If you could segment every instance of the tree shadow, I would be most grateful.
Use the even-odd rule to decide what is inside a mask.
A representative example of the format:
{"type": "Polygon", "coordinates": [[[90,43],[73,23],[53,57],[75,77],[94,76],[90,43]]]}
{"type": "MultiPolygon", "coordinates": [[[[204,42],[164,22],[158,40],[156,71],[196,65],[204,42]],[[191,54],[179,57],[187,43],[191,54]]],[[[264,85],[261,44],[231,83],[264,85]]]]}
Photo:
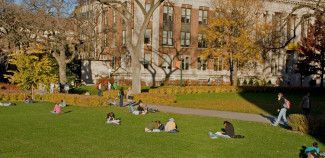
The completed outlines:
{"type": "Polygon", "coordinates": [[[304,153],[307,147],[306,146],[302,146],[299,153],[299,158],[307,158],[307,157],[304,153]]]}

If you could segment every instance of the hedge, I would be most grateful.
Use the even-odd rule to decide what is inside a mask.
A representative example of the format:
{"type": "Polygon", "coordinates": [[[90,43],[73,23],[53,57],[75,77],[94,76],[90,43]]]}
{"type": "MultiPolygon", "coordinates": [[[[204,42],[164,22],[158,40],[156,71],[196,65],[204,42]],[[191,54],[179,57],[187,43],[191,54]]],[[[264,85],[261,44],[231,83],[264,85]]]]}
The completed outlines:
{"type": "Polygon", "coordinates": [[[228,92],[238,92],[237,87],[231,86],[189,86],[185,87],[181,87],[183,88],[177,87],[165,88],[151,89],[150,88],[149,93],[154,94],[185,94],[202,93],[211,93],[228,92]]]}
{"type": "Polygon", "coordinates": [[[290,116],[289,114],[289,119],[288,123],[292,128],[292,130],[297,131],[299,131],[303,133],[310,134],[316,136],[325,136],[323,135],[325,132],[325,117],[323,116],[307,116],[300,114],[291,114],[290,116]]]}
{"type": "MultiPolygon", "coordinates": [[[[117,97],[118,90],[114,90],[110,91],[105,91],[103,95],[104,95],[104,97],[100,97],[95,95],[87,96],[88,95],[68,94],[64,94],[60,93],[54,94],[39,95],[35,95],[35,100],[38,101],[45,101],[58,103],[62,100],[65,100],[67,104],[71,105],[86,106],[104,106],[109,104],[107,104],[108,98],[109,96],[115,98],[117,97]]],[[[140,100],[144,102],[145,103],[164,104],[168,104],[173,103],[176,101],[176,97],[173,95],[150,94],[147,93],[142,93],[138,94],[134,94],[134,101],[138,101],[140,100]]],[[[0,93],[0,100],[20,101],[24,100],[26,95],[23,93],[0,93]]],[[[125,93],[126,95],[126,90],[125,93]]]]}
{"type": "MultiPolygon", "coordinates": [[[[45,101],[58,103],[62,100],[65,100],[67,104],[71,105],[88,106],[100,106],[107,105],[106,100],[107,102],[107,98],[103,97],[95,96],[91,96],[72,94],[62,94],[58,93],[59,94],[57,94],[35,95],[35,100],[38,101],[45,101]]],[[[24,100],[26,95],[23,93],[0,93],[0,100],[20,101],[24,100]]]]}

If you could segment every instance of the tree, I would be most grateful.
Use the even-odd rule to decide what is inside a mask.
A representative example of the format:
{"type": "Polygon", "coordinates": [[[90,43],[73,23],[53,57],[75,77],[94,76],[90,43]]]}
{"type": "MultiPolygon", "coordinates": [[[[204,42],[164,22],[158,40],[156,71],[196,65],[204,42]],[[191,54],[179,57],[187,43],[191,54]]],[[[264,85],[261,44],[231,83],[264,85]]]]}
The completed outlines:
{"type": "Polygon", "coordinates": [[[256,61],[261,62],[263,37],[264,39],[270,32],[271,28],[262,16],[264,11],[262,5],[262,1],[256,0],[211,0],[210,3],[214,8],[216,16],[211,18],[207,27],[203,31],[207,36],[207,40],[209,44],[209,48],[205,50],[201,56],[206,57],[210,56],[215,57],[222,57],[228,61],[231,75],[230,76],[232,85],[237,85],[237,73],[239,64],[243,64],[256,61]]]}
{"type": "Polygon", "coordinates": [[[144,42],[144,35],[146,31],[148,25],[150,21],[150,19],[154,12],[164,0],[149,0],[150,9],[146,10],[145,6],[138,0],[127,0],[124,2],[116,0],[95,0],[100,3],[107,5],[120,15],[125,22],[126,30],[126,44],[127,50],[130,54],[132,59],[131,63],[132,67],[132,90],[134,94],[141,93],[141,61],[140,63],[141,52],[144,42]],[[143,17],[137,17],[132,15],[131,7],[133,4],[135,11],[138,10],[143,14],[143,17]],[[135,28],[133,34],[134,35],[132,38],[132,30],[131,25],[133,21],[135,28]]]}
{"type": "Polygon", "coordinates": [[[49,86],[51,82],[54,83],[56,82],[57,78],[56,74],[51,73],[53,65],[50,61],[49,57],[45,55],[46,56],[39,57],[35,55],[26,54],[25,52],[21,52],[16,54],[11,55],[12,58],[9,61],[9,63],[14,65],[17,67],[17,71],[9,71],[13,73],[13,75],[6,75],[5,77],[9,78],[10,83],[14,83],[23,90],[31,90],[32,92],[32,97],[34,100],[34,88],[38,89],[40,85],[44,84],[45,85],[49,86]]]}
{"type": "Polygon", "coordinates": [[[301,59],[298,61],[297,65],[298,69],[296,72],[301,74],[302,78],[302,79],[307,76],[312,75],[314,75],[321,79],[321,82],[320,87],[323,87],[325,67],[325,63],[324,59],[325,53],[325,16],[323,15],[317,15],[314,24],[311,25],[306,37],[301,39],[301,43],[300,46],[299,51],[301,54],[299,55],[301,59]]]}
{"type": "Polygon", "coordinates": [[[67,64],[73,61],[77,54],[76,46],[79,42],[75,33],[75,25],[73,17],[73,13],[71,13],[71,8],[74,4],[74,2],[70,0],[23,0],[25,8],[31,11],[34,11],[35,19],[31,22],[35,23],[36,27],[32,29],[33,34],[37,37],[34,42],[37,45],[41,45],[44,51],[51,54],[56,60],[59,66],[59,73],[60,83],[64,85],[67,83],[66,71],[67,69],[67,64]],[[71,52],[70,57],[68,54],[71,52]]]}
{"type": "Polygon", "coordinates": [[[40,51],[51,54],[56,60],[59,66],[60,84],[67,84],[66,71],[66,65],[74,59],[77,53],[75,49],[78,42],[74,32],[74,20],[71,8],[73,7],[73,1],[69,0],[23,0],[21,7],[13,4],[8,4],[1,1],[0,2],[3,8],[1,9],[0,26],[0,38],[4,41],[3,48],[11,53],[22,49],[24,53],[31,49],[34,50],[39,48],[43,48],[40,51]],[[73,53],[69,56],[69,52],[73,53]]]}

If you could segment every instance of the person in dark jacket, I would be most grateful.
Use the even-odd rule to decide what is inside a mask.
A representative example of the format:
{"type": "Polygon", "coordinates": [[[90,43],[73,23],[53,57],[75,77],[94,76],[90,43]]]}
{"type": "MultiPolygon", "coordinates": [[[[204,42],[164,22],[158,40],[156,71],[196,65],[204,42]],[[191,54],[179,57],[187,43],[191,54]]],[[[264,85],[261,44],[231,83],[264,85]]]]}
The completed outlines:
{"type": "Polygon", "coordinates": [[[302,111],[303,109],[305,115],[309,115],[311,109],[309,95],[310,97],[310,93],[307,93],[303,98],[300,104],[300,108],[302,108],[302,111]]]}
{"type": "Polygon", "coordinates": [[[234,126],[229,122],[228,121],[224,121],[225,132],[216,132],[214,135],[213,133],[209,131],[208,134],[209,135],[211,139],[215,139],[219,137],[226,138],[231,138],[235,136],[234,130],[234,126]]]}
{"type": "Polygon", "coordinates": [[[279,93],[278,96],[278,103],[280,108],[277,110],[279,113],[278,117],[276,121],[273,125],[274,126],[278,126],[279,122],[280,122],[281,118],[283,118],[284,124],[284,126],[287,126],[286,115],[287,108],[284,107],[285,101],[285,100],[282,93],[279,93]]]}
{"type": "Polygon", "coordinates": [[[124,91],[123,87],[122,86],[119,93],[120,103],[120,107],[124,106],[123,105],[124,91]]]}

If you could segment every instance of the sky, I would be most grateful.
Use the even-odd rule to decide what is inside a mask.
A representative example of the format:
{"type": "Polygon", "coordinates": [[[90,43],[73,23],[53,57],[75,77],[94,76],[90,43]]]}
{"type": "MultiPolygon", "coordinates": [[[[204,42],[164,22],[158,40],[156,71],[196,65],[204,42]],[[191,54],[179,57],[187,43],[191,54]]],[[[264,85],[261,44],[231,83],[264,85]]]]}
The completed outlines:
{"type": "MultiPolygon", "coordinates": [[[[74,3],[74,7],[73,5],[69,10],[71,13],[74,9],[76,5],[77,6],[78,5],[77,0],[68,0],[66,1],[70,1],[74,3]]],[[[14,3],[18,5],[22,4],[22,1],[24,0],[13,0],[16,2],[14,3]]]]}

